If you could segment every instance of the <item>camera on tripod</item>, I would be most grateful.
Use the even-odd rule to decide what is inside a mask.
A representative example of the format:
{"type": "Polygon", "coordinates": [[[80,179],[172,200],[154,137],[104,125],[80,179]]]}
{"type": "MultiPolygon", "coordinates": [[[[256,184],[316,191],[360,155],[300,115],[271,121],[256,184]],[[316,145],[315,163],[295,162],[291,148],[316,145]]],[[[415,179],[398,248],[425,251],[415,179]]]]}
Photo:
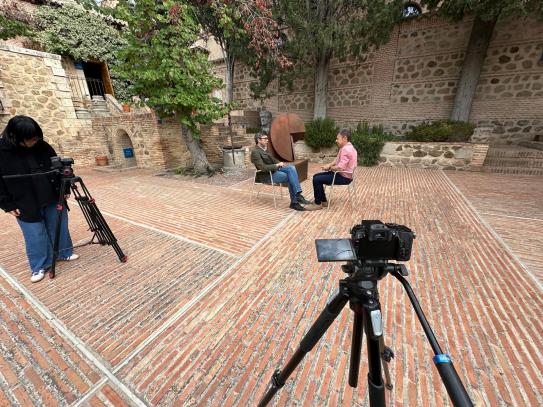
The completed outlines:
{"type": "Polygon", "coordinates": [[[347,303],[354,313],[349,374],[349,385],[357,388],[363,334],[366,333],[368,374],[367,378],[370,407],[386,407],[386,401],[384,389],[393,390],[388,364],[394,356],[393,350],[386,346],[384,341],[383,326],[378,286],[379,281],[389,274],[398,279],[405,289],[434,353],[434,362],[452,402],[455,407],[474,407],[472,402],[454,367],[450,356],[443,352],[406,277],[408,273],[407,266],[389,261],[406,261],[410,260],[413,241],[415,234],[409,227],[392,223],[384,223],[378,220],[364,220],[351,229],[351,239],[316,239],[317,257],[319,262],[346,262],[341,269],[349,275],[339,281],[339,288],[302,339],[296,351],[282,370],[277,370],[273,373],[270,386],[258,404],[259,407],[266,407],[307,353],[311,351],[340,313],[347,303]],[[382,376],[382,368],[385,375],[385,381],[382,376]]]}
{"type": "Polygon", "coordinates": [[[58,170],[61,175],[66,176],[72,176],[74,172],[72,166],[74,162],[73,158],[67,157],[62,157],[56,156],[50,158],[51,162],[51,170],[58,170]]]}
{"type": "Polygon", "coordinates": [[[414,232],[406,226],[393,223],[384,223],[378,220],[364,220],[359,224],[354,226],[351,230],[351,239],[316,239],[317,255],[319,262],[352,261],[358,260],[363,261],[367,260],[385,262],[389,260],[404,261],[408,261],[411,256],[412,246],[413,240],[416,236],[414,232]]]}

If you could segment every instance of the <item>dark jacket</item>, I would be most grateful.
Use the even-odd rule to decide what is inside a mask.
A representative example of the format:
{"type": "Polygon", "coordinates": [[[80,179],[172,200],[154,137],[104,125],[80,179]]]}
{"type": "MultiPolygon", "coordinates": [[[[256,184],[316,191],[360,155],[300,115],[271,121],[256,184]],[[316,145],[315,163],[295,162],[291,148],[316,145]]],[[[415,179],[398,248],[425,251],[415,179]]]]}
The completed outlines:
{"type": "Polygon", "coordinates": [[[51,169],[50,157],[56,156],[56,152],[48,143],[43,140],[38,141],[33,147],[29,148],[19,146],[4,136],[0,140],[0,208],[7,212],[17,209],[21,212],[19,219],[26,222],[37,222],[42,220],[41,212],[42,208],[57,202],[60,188],[59,176],[53,174],[24,178],[4,179],[3,176],[45,172],[51,169]]]}
{"type": "Polygon", "coordinates": [[[264,150],[257,145],[251,152],[251,161],[259,171],[262,171],[262,173],[257,173],[257,182],[271,182],[270,177],[268,172],[270,171],[274,172],[278,169],[277,165],[280,161],[278,160],[267,151],[264,150]]]}

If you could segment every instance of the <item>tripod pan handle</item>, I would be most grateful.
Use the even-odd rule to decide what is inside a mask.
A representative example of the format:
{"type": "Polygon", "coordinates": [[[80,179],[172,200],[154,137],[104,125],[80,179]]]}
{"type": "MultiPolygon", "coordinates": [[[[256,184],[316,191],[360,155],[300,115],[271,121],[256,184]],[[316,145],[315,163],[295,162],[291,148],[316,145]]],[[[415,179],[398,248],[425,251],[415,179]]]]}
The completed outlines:
{"type": "Polygon", "coordinates": [[[452,402],[453,406],[458,407],[473,407],[473,404],[456,371],[449,355],[441,354],[434,355],[434,362],[452,402]]]}

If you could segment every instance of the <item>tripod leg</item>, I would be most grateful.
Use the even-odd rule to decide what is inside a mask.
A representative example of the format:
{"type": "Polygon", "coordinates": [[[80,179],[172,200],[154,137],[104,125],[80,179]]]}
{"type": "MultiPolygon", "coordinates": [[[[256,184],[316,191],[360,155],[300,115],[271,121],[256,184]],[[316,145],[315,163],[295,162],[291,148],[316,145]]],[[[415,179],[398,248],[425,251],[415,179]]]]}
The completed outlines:
{"type": "Polygon", "coordinates": [[[63,178],[61,181],[59,196],[56,207],[57,213],[55,228],[55,233],[53,245],[53,254],[51,267],[49,272],[49,276],[52,280],[55,276],[56,262],[58,258],[59,249],[60,241],[60,235],[62,218],[62,214],[65,207],[65,199],[64,197],[67,185],[70,181],[63,178]]]}
{"type": "Polygon", "coordinates": [[[454,407],[473,407],[473,403],[470,398],[453,364],[449,355],[443,354],[438,342],[411,287],[408,281],[403,277],[402,273],[408,274],[404,266],[402,265],[390,273],[401,282],[411,302],[417,316],[422,326],[428,340],[434,352],[434,362],[454,407]]]}
{"type": "Polygon", "coordinates": [[[126,262],[127,258],[118,244],[117,240],[97,206],[81,178],[75,176],[75,180],[72,183],[72,189],[74,196],[80,207],[88,224],[90,229],[98,239],[99,244],[112,246],[118,257],[121,262],[126,262]],[[81,187],[81,192],[76,184],[79,183],[81,187]]]}
{"type": "Polygon", "coordinates": [[[393,386],[388,366],[390,361],[394,356],[394,354],[390,348],[385,345],[383,336],[380,337],[379,344],[381,357],[383,369],[385,376],[385,386],[388,390],[392,390],[393,386]]]}
{"type": "Polygon", "coordinates": [[[349,374],[349,385],[354,388],[357,388],[360,360],[361,350],[364,326],[363,321],[363,310],[361,304],[355,304],[353,307],[354,314],[352,339],[351,346],[351,350],[349,374]]]}
{"type": "Polygon", "coordinates": [[[382,329],[382,325],[381,312],[379,302],[374,300],[364,304],[364,322],[367,342],[368,364],[368,388],[370,407],[385,407],[386,403],[381,365],[380,340],[383,334],[382,329]]]}
{"type": "Polygon", "coordinates": [[[283,387],[286,381],[307,353],[312,350],[317,343],[339,314],[349,299],[348,294],[340,288],[339,293],[334,296],[330,301],[306,334],[302,340],[297,350],[282,371],[276,370],[272,377],[271,386],[260,401],[258,405],[260,407],[266,406],[277,392],[279,388],[283,387]]]}

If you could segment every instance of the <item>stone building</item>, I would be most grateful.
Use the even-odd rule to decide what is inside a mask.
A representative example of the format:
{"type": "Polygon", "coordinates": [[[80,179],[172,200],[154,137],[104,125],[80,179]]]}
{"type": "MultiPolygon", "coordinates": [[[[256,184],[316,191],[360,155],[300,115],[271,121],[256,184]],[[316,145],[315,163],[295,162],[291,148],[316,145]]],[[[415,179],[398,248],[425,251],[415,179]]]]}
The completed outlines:
{"type": "MultiPolygon", "coordinates": [[[[74,157],[78,165],[95,165],[95,157],[106,155],[111,165],[120,167],[135,166],[150,168],[169,168],[185,165],[189,157],[181,137],[181,125],[174,123],[162,123],[150,109],[137,109],[127,114],[114,97],[107,65],[100,61],[74,61],[69,57],[51,54],[34,49],[37,45],[25,38],[16,38],[0,42],[0,124],[2,128],[13,115],[22,114],[34,117],[42,127],[46,138],[60,154],[74,157]],[[132,151],[125,153],[126,148],[132,151]]],[[[36,9],[45,4],[53,4],[60,7],[65,3],[57,0],[28,1],[16,0],[0,0],[0,11],[8,17],[33,24],[36,9]]]]}

